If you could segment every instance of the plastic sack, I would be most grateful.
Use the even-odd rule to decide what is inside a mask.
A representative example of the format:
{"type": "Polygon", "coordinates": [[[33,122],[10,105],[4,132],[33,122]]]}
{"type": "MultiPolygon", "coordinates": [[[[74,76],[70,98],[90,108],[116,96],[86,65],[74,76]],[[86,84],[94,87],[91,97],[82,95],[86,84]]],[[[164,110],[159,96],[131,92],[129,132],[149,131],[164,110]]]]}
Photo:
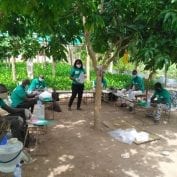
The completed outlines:
{"type": "Polygon", "coordinates": [[[50,100],[52,100],[52,93],[47,91],[42,92],[39,96],[39,99],[43,101],[50,100]]]}
{"type": "Polygon", "coordinates": [[[120,141],[128,144],[132,144],[135,139],[137,135],[137,133],[136,129],[132,128],[133,129],[128,129],[124,130],[120,129],[117,129],[113,131],[109,132],[110,135],[116,139],[120,141]]]}
{"type": "Polygon", "coordinates": [[[149,140],[149,133],[145,132],[138,132],[136,137],[136,141],[140,142],[144,142],[149,140]]]}

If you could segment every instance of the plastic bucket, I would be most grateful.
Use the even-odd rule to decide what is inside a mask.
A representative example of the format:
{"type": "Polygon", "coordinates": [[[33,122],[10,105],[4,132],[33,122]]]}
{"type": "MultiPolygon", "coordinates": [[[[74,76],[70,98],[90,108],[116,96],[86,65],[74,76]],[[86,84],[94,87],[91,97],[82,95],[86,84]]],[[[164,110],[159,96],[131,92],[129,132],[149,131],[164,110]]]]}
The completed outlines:
{"type": "Polygon", "coordinates": [[[3,145],[0,145],[0,171],[4,173],[9,173],[14,171],[16,166],[16,164],[18,164],[21,160],[21,153],[23,146],[23,144],[19,141],[17,139],[13,139],[13,138],[9,140],[7,144],[3,145]]]}

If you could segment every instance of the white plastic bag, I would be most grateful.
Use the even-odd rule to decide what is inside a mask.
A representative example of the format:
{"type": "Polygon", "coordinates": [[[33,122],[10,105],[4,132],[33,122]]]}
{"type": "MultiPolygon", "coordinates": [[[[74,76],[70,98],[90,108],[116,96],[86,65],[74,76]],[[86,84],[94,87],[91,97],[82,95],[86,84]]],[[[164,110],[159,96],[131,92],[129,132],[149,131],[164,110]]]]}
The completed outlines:
{"type": "Polygon", "coordinates": [[[133,129],[128,129],[124,130],[120,129],[117,129],[113,131],[109,132],[110,135],[116,139],[120,141],[128,144],[132,144],[135,139],[137,135],[137,133],[136,129],[132,128],[133,129]]]}
{"type": "Polygon", "coordinates": [[[47,91],[42,92],[39,96],[39,99],[43,101],[43,100],[48,99],[52,99],[52,93],[47,91]]]}

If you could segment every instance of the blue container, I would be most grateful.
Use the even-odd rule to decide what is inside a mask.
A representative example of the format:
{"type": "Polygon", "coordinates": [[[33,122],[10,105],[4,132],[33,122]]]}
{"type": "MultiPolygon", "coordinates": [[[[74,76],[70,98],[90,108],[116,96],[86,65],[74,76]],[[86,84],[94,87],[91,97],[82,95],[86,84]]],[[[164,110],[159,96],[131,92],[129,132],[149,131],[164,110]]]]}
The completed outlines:
{"type": "Polygon", "coordinates": [[[7,139],[6,135],[5,135],[0,142],[0,145],[4,145],[7,144],[7,139]]]}

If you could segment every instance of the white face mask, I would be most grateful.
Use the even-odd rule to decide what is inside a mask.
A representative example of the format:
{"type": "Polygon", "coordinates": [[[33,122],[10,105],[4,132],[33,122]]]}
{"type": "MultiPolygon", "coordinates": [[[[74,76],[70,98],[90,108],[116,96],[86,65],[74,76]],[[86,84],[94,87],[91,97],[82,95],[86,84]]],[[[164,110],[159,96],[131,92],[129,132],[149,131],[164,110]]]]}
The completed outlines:
{"type": "Polygon", "coordinates": [[[138,75],[132,75],[133,79],[134,78],[138,75]]]}
{"type": "Polygon", "coordinates": [[[25,90],[28,90],[29,86],[30,85],[26,85],[25,88],[25,90]]]}
{"type": "Polygon", "coordinates": [[[6,99],[8,97],[8,93],[7,92],[5,93],[0,93],[0,98],[2,99],[6,99]]]}
{"type": "Polygon", "coordinates": [[[77,68],[81,68],[81,64],[77,64],[76,66],[77,68]]]}
{"type": "Polygon", "coordinates": [[[39,82],[40,80],[41,82],[45,80],[41,78],[39,78],[39,82]]]}

